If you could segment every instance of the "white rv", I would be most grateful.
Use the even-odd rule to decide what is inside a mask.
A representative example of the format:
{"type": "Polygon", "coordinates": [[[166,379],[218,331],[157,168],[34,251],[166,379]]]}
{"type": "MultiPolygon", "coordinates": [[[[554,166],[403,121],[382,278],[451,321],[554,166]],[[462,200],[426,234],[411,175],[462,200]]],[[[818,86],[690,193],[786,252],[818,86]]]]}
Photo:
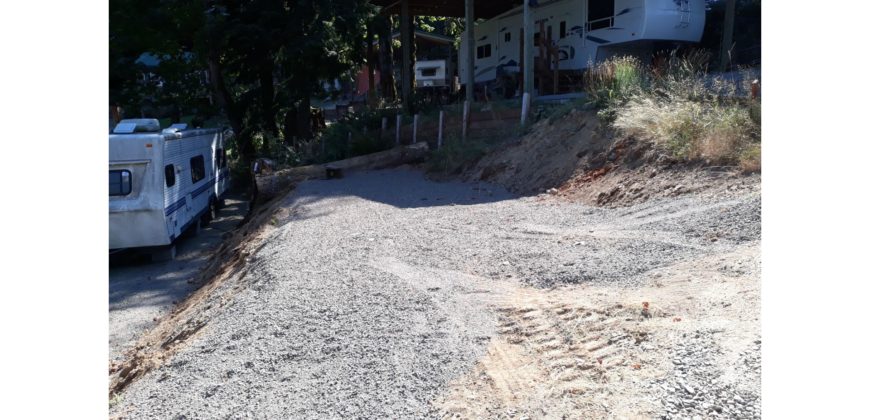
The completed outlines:
{"type": "Polygon", "coordinates": [[[182,123],[161,131],[157,120],[152,119],[121,120],[109,137],[109,250],[144,247],[162,247],[174,258],[174,242],[188,227],[198,228],[200,222],[210,221],[215,209],[221,206],[230,182],[226,158],[225,143],[228,133],[220,129],[188,129],[182,123]]]}
{"type": "MultiPolygon", "coordinates": [[[[532,7],[535,47],[539,38],[540,21],[544,23],[546,37],[554,41],[559,51],[559,70],[581,70],[586,68],[589,62],[597,62],[618,54],[641,54],[650,52],[655,42],[698,42],[701,38],[705,21],[705,0],[538,0],[538,7],[532,7]]],[[[494,80],[502,72],[519,73],[521,34],[523,23],[523,7],[521,6],[474,26],[475,48],[474,79],[476,83],[494,80]]],[[[467,63],[467,45],[463,32],[459,58],[460,82],[466,83],[465,70],[467,63]]],[[[532,52],[533,57],[539,54],[536,46],[532,52]]]]}

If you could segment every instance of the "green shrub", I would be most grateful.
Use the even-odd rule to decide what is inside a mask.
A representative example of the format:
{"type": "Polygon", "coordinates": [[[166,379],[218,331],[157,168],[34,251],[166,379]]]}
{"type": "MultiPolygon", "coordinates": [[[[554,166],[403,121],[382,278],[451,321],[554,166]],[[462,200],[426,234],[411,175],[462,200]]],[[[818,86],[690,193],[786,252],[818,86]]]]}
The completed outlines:
{"type": "Polygon", "coordinates": [[[597,101],[601,109],[599,113],[603,120],[625,134],[649,139],[663,147],[672,157],[689,160],[702,160],[712,164],[750,166],[760,163],[760,143],[760,127],[761,121],[760,102],[739,96],[739,92],[748,92],[748,87],[737,86],[732,82],[706,75],[706,62],[710,57],[702,53],[694,53],[682,58],[673,58],[663,67],[634,71],[625,70],[635,61],[614,59],[604,63],[593,71],[599,76],[590,76],[595,84],[589,92],[602,92],[601,86],[611,86],[609,91],[620,92],[619,100],[603,99],[597,101]],[[649,80],[634,83],[632,74],[649,75],[649,80]],[[629,84],[630,88],[621,89],[619,79],[629,84]],[[605,77],[610,70],[614,73],[612,80],[605,77]],[[620,76],[618,68],[624,68],[620,76]]]}

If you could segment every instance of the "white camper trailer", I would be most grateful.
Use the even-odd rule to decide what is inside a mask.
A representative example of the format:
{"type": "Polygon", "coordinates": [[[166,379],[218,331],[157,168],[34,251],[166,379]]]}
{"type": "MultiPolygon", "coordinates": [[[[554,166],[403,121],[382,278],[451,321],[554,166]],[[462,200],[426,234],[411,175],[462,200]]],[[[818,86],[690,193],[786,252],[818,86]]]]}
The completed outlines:
{"type": "Polygon", "coordinates": [[[170,245],[189,227],[198,228],[200,222],[208,222],[222,203],[229,186],[229,173],[226,160],[225,141],[228,133],[220,129],[186,129],[186,125],[176,125],[161,131],[157,120],[151,119],[121,120],[109,137],[109,249],[170,246],[165,248],[174,256],[174,248],[170,245]]]}
{"type": "Polygon", "coordinates": [[[415,62],[416,83],[418,88],[450,88],[450,76],[446,60],[425,60],[415,62]]]}
{"type": "MultiPolygon", "coordinates": [[[[532,8],[535,45],[531,55],[538,56],[537,40],[541,37],[539,30],[542,21],[548,38],[553,41],[559,50],[559,70],[583,70],[592,62],[599,62],[611,56],[621,54],[643,54],[651,52],[655,42],[698,42],[701,38],[705,21],[705,0],[538,0],[538,6],[532,8]]],[[[523,7],[521,6],[474,26],[475,48],[474,83],[493,81],[501,73],[516,73],[520,71],[521,30],[523,26],[523,7]]],[[[460,83],[466,83],[467,45],[463,32],[459,57],[460,83]]]]}

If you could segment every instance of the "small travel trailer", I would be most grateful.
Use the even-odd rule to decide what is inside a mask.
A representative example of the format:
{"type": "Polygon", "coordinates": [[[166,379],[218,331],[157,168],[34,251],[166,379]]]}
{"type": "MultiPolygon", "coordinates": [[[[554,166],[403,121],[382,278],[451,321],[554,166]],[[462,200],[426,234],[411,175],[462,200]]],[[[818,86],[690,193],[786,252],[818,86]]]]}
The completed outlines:
{"type": "Polygon", "coordinates": [[[225,147],[229,132],[222,129],[188,129],[183,123],[161,130],[157,119],[131,119],[120,121],[109,137],[109,250],[146,247],[155,247],[168,253],[167,258],[174,258],[174,241],[188,228],[198,229],[201,222],[210,222],[216,208],[222,205],[230,182],[225,147]]]}
{"type": "MultiPolygon", "coordinates": [[[[599,62],[615,55],[642,55],[651,53],[660,42],[698,42],[701,38],[705,21],[705,0],[539,0],[537,6],[532,8],[534,48],[532,52],[533,57],[538,56],[542,23],[545,30],[544,39],[553,43],[558,52],[558,69],[572,71],[584,70],[590,62],[599,62]]],[[[523,19],[523,7],[519,6],[500,15],[476,25],[474,30],[475,46],[474,81],[480,83],[495,80],[499,75],[520,72],[523,19]]],[[[467,45],[464,32],[459,57],[460,83],[466,83],[465,70],[467,63],[467,45]]],[[[552,60],[548,60],[550,70],[556,68],[552,60]]]]}
{"type": "Polygon", "coordinates": [[[444,88],[449,90],[451,86],[450,74],[446,60],[426,60],[415,62],[415,75],[417,88],[444,88]]]}

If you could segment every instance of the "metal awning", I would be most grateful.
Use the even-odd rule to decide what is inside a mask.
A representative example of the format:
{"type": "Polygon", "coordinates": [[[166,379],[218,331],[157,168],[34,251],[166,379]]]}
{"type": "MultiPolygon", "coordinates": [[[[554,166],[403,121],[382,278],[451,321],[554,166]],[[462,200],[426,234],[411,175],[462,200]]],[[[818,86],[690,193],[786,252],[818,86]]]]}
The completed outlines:
{"type": "MultiPolygon", "coordinates": [[[[465,17],[465,0],[407,0],[409,5],[409,11],[411,15],[426,16],[465,17]]],[[[523,4],[522,0],[474,0],[474,18],[488,19],[498,15],[523,4]]],[[[371,4],[382,7],[382,13],[394,15],[400,13],[401,0],[370,0],[371,4]]]]}

